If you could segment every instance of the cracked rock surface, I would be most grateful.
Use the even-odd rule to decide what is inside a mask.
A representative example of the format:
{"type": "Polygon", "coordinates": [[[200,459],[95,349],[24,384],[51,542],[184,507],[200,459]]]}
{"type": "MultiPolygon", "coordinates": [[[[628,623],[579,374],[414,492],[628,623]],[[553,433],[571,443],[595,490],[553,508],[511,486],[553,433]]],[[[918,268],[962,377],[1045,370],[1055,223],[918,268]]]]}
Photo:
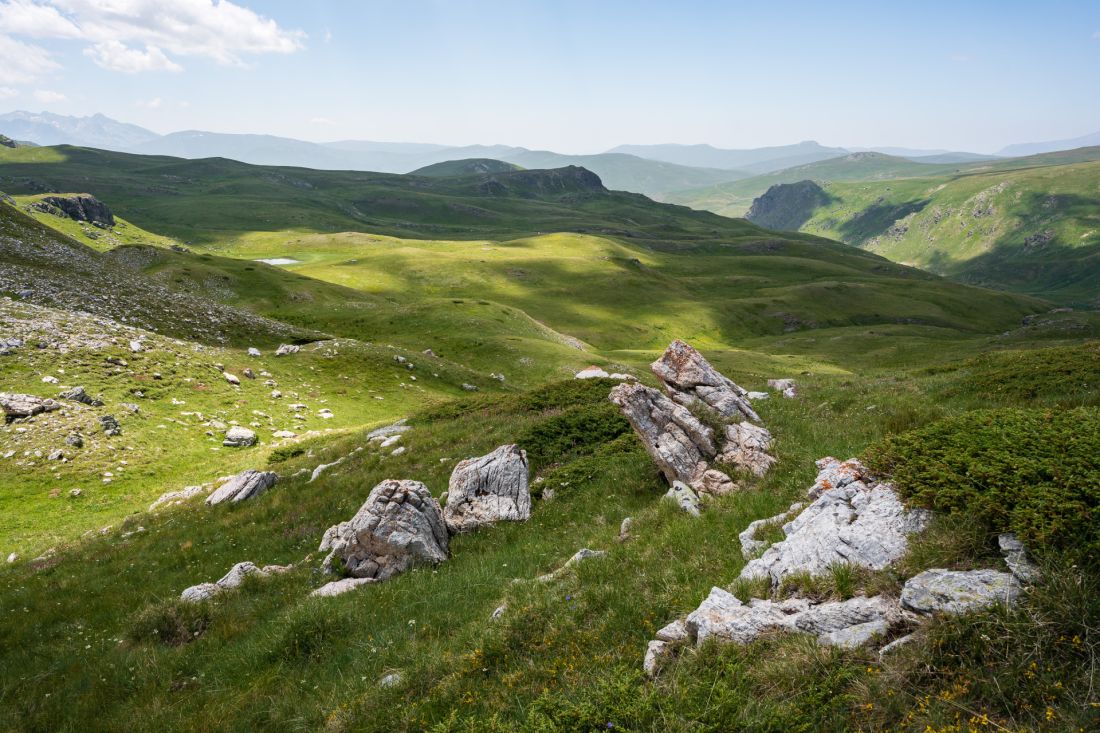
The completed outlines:
{"type": "Polygon", "coordinates": [[[373,488],[366,501],[352,519],[328,528],[318,549],[329,552],[322,565],[333,570],[339,569],[354,578],[371,578],[381,581],[407,570],[419,563],[440,563],[448,558],[448,534],[439,504],[423,484],[414,480],[384,480],[373,488]]]}
{"type": "Polygon", "coordinates": [[[689,405],[696,401],[702,402],[727,419],[746,419],[759,422],[759,418],[747,400],[747,392],[713,368],[700,353],[684,341],[677,339],[670,345],[659,359],[651,364],[651,370],[665,386],[670,397],[680,404],[689,405]]]}
{"type": "Polygon", "coordinates": [[[531,500],[528,485],[528,464],[526,452],[512,444],[499,447],[487,455],[460,461],[449,479],[447,505],[442,511],[447,528],[453,533],[465,532],[501,521],[526,521],[531,515],[531,500]]]}
{"type": "Polygon", "coordinates": [[[248,469],[234,476],[216,489],[206,500],[206,505],[214,505],[226,502],[237,502],[256,497],[277,483],[278,475],[273,472],[262,472],[255,469],[248,469]]]}

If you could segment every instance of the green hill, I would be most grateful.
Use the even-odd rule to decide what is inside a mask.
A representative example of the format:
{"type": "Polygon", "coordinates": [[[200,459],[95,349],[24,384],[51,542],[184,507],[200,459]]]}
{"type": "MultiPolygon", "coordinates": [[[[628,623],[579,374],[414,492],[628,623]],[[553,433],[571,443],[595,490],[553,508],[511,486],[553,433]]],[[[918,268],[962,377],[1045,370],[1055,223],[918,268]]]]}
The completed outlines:
{"type": "Polygon", "coordinates": [[[466,159],[441,162],[426,166],[413,171],[408,175],[416,175],[430,177],[452,177],[504,172],[521,170],[520,166],[495,159],[479,158],[466,159]]]}

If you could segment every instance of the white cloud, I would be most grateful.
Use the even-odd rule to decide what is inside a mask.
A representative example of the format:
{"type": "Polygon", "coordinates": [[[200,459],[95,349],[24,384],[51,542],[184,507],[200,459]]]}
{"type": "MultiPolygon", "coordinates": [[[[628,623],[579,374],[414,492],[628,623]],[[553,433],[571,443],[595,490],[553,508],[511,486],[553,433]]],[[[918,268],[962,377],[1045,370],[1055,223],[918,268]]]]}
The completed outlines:
{"type": "Polygon", "coordinates": [[[19,92],[11,87],[0,87],[0,99],[6,99],[18,96],[19,92]]]}
{"type": "Polygon", "coordinates": [[[158,97],[147,100],[140,100],[135,103],[136,106],[147,109],[158,109],[162,106],[163,102],[162,98],[158,97]]]}
{"type": "Polygon", "coordinates": [[[63,101],[67,98],[64,94],[50,90],[36,90],[33,95],[36,100],[42,103],[47,104],[63,101]]]}
{"type": "Polygon", "coordinates": [[[147,71],[179,71],[183,68],[171,60],[157,46],[146,46],[144,51],[129,47],[117,40],[109,40],[85,49],[84,54],[93,59],[95,63],[104,68],[125,73],[135,73],[147,71]]]}
{"type": "Polygon", "coordinates": [[[6,35],[0,34],[0,80],[8,84],[21,84],[33,82],[43,74],[60,68],[47,51],[39,46],[28,44],[6,35]]]}
{"type": "Polygon", "coordinates": [[[56,7],[27,0],[10,0],[0,6],[0,26],[7,34],[24,35],[39,38],[81,38],[81,31],[71,20],[63,16],[56,7]]]}
{"type": "Polygon", "coordinates": [[[130,73],[146,71],[176,71],[182,67],[173,57],[207,58],[223,65],[243,65],[248,56],[272,53],[292,53],[304,47],[305,35],[302,31],[284,29],[273,20],[227,0],[29,0],[0,0],[0,77],[13,76],[16,83],[26,83],[41,74],[32,72],[37,65],[30,62],[13,66],[5,63],[8,58],[19,54],[5,53],[4,45],[18,44],[33,51],[51,66],[37,64],[40,70],[57,69],[44,49],[22,43],[13,37],[76,39],[90,43],[84,52],[103,68],[130,73]]]}

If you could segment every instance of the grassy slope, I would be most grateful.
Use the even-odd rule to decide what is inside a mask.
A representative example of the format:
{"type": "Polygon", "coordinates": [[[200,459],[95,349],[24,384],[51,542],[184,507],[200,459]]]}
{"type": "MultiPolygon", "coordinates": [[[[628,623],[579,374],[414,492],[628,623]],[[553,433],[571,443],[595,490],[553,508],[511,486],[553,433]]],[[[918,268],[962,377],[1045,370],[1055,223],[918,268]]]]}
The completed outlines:
{"type": "Polygon", "coordinates": [[[468,158],[441,162],[425,166],[409,173],[413,175],[432,177],[451,177],[494,172],[503,172],[521,169],[515,164],[489,158],[468,158]]]}
{"type": "MultiPolygon", "coordinates": [[[[881,687],[898,670],[865,651],[827,651],[796,637],[764,640],[743,650],[709,648],[687,655],[658,684],[645,683],[638,670],[645,642],[663,623],[695,606],[711,585],[729,583],[743,562],[730,539],[752,519],[775,512],[806,489],[818,455],[851,455],[878,438],[969,408],[1017,402],[958,388],[987,373],[982,362],[966,362],[927,373],[866,372],[861,380],[831,376],[804,379],[804,399],[760,403],[762,417],[776,435],[780,464],[759,489],[717,501],[700,521],[656,501],[663,490],[648,459],[631,436],[594,444],[581,416],[613,424],[617,418],[603,398],[609,382],[571,382],[519,396],[473,398],[415,419],[405,456],[385,458],[369,448],[307,486],[302,478],[285,481],[266,495],[239,507],[191,507],[138,519],[149,531],[129,538],[97,537],[37,571],[23,564],[0,572],[5,599],[5,668],[0,697],[7,725],[29,730],[147,730],[222,730],[248,728],[291,730],[593,730],[610,724],[625,730],[829,729],[942,726],[956,721],[959,677],[926,679],[916,687],[895,687],[890,700],[881,687]],[[312,552],[323,528],[352,514],[376,480],[414,475],[439,494],[454,461],[515,440],[542,459],[534,467],[558,497],[537,503],[531,522],[497,527],[454,540],[451,560],[333,600],[310,599],[307,592],[324,580],[312,571],[321,558],[312,552]],[[215,578],[244,558],[261,563],[303,562],[287,576],[251,584],[195,611],[171,601],[184,586],[215,578]],[[605,561],[590,561],[555,583],[514,583],[553,569],[582,545],[612,551],[605,561]],[[620,519],[635,516],[633,542],[614,543],[620,519]],[[383,691],[376,681],[394,670],[404,673],[403,683],[383,691]],[[490,612],[504,600],[509,607],[501,621],[488,622],[490,612]],[[111,594],[88,592],[109,585],[111,594]]],[[[1049,690],[1049,729],[1095,723],[1093,711],[1073,704],[1081,690],[1049,690]]],[[[347,453],[365,441],[350,436],[276,465],[285,475],[347,453]]],[[[1068,398],[1059,388],[1028,399],[1031,405],[1098,404],[1095,386],[1068,398]]],[[[984,711],[996,725],[1036,727],[1044,712],[1012,711],[1012,721],[998,708],[984,711]]],[[[943,563],[952,549],[928,547],[918,563],[943,563]]],[[[720,359],[732,378],[750,386],[755,382],[720,359]]],[[[1012,366],[1011,352],[993,363],[993,375],[1012,366]]]]}

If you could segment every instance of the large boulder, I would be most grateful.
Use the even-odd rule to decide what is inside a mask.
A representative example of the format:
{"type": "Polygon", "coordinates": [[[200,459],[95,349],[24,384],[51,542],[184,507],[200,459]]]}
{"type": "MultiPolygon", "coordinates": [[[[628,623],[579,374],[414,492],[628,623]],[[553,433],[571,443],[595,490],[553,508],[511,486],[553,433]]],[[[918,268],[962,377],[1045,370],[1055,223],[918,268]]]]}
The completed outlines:
{"type": "Polygon", "coordinates": [[[943,569],[929,569],[907,580],[901,594],[901,603],[907,610],[922,614],[944,613],[957,614],[1002,603],[1012,604],[1020,593],[1020,584],[1012,574],[989,569],[958,571],[943,569]]]}
{"type": "Polygon", "coordinates": [[[530,517],[531,501],[528,486],[528,464],[525,452],[513,444],[499,447],[487,455],[461,461],[455,468],[449,480],[447,503],[442,514],[447,527],[452,533],[465,532],[500,521],[524,521],[530,517]]]}
{"type": "Polygon", "coordinates": [[[651,364],[651,369],[664,385],[670,397],[680,404],[689,405],[696,401],[702,402],[727,419],[746,419],[759,422],[759,418],[747,400],[747,392],[713,368],[699,352],[682,340],[674,340],[658,360],[651,364]]]}
{"type": "Polygon", "coordinates": [[[55,213],[51,209],[58,210],[72,220],[92,223],[104,227],[114,226],[115,220],[113,214],[107,205],[87,193],[69,196],[48,196],[35,203],[31,207],[50,213],[55,213]]]}
{"type": "Polygon", "coordinates": [[[257,438],[256,434],[253,430],[239,426],[233,426],[226,431],[222,446],[231,447],[249,447],[256,444],[257,438]]]}
{"type": "Polygon", "coordinates": [[[39,397],[27,394],[0,392],[0,407],[7,422],[20,418],[24,418],[60,409],[61,405],[52,399],[39,397]]]}
{"type": "Polygon", "coordinates": [[[819,462],[820,473],[809,495],[818,497],[783,527],[785,539],[772,545],[760,557],[749,562],[741,571],[741,579],[767,578],[777,586],[785,576],[794,573],[807,573],[812,576],[825,575],[833,565],[846,564],[877,570],[885,568],[904,555],[908,546],[908,535],[924,529],[930,516],[924,510],[910,510],[905,507],[890,484],[877,482],[857,461],[840,462],[828,457],[819,462]]]}
{"type": "Polygon", "coordinates": [[[226,502],[238,502],[253,498],[259,495],[276,484],[279,476],[273,472],[262,472],[255,469],[248,469],[234,476],[217,488],[206,500],[206,505],[214,505],[226,502]]]}
{"type": "Polygon", "coordinates": [[[329,528],[325,533],[319,549],[329,553],[323,563],[324,567],[358,578],[372,578],[380,581],[405,571],[419,563],[440,563],[448,558],[448,534],[440,506],[421,482],[407,480],[385,480],[373,488],[366,501],[352,519],[329,528]]]}
{"type": "Polygon", "coordinates": [[[647,451],[671,485],[679,481],[699,492],[710,493],[724,493],[721,488],[733,482],[725,474],[715,470],[711,473],[709,462],[718,455],[712,428],[704,424],[685,407],[676,403],[656,390],[637,383],[623,383],[613,388],[609,399],[617,405],[640,438],[647,451]]]}

